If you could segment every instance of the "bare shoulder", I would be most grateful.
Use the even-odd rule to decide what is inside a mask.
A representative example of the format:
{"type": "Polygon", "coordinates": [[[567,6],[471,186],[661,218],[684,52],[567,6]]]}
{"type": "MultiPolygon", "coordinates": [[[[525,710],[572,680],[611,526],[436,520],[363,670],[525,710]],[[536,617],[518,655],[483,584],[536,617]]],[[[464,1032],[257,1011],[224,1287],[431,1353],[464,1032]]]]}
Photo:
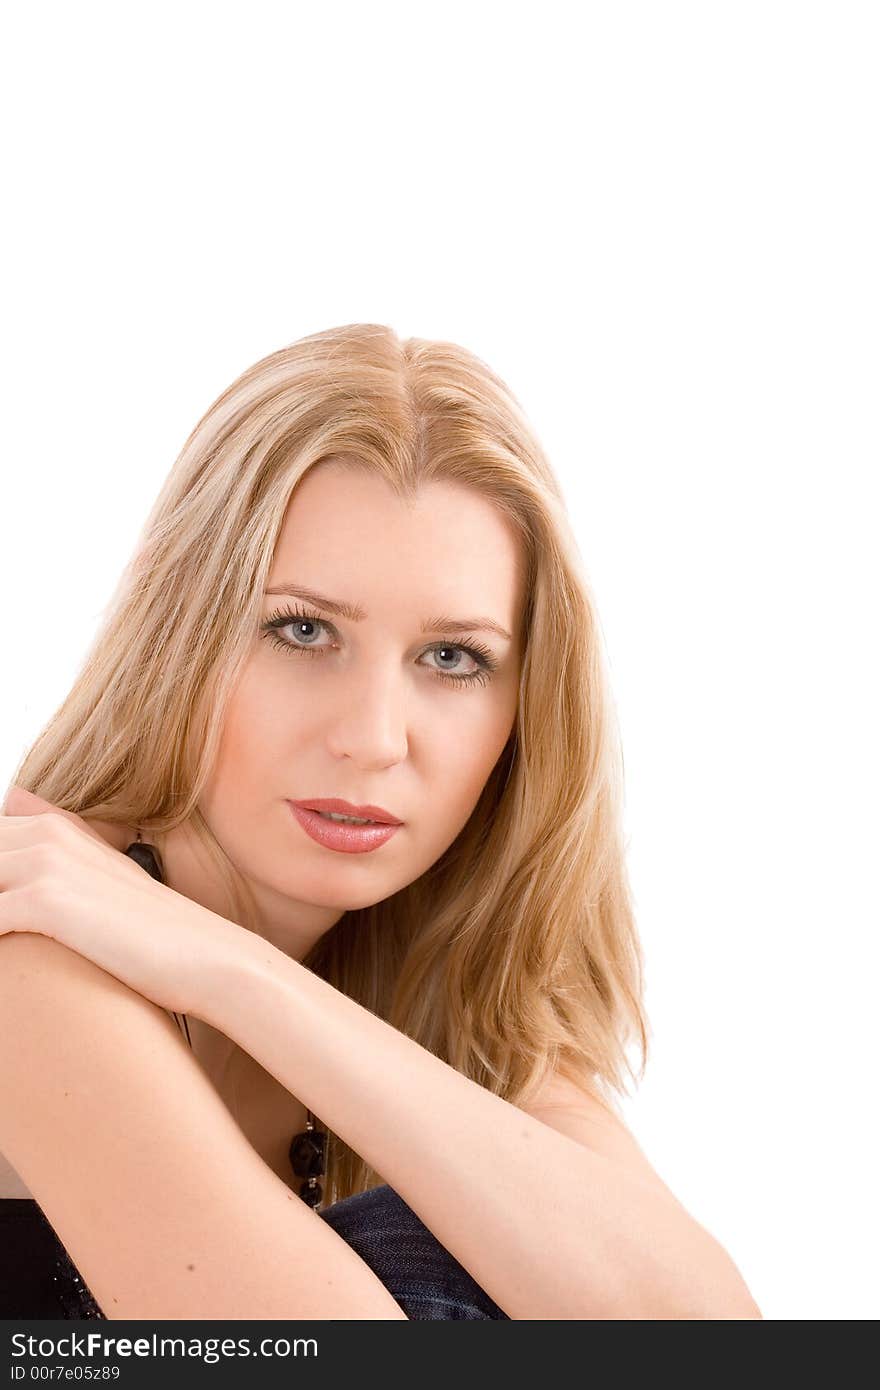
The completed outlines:
{"type": "MultiPolygon", "coordinates": [[[[169,1015],[81,955],[50,936],[33,932],[8,932],[0,936],[0,990],[4,1005],[0,1020],[0,1030],[5,1041],[9,1038],[16,1020],[27,1021],[38,998],[56,999],[69,993],[72,984],[88,982],[94,988],[103,989],[108,996],[130,996],[134,1000],[139,999],[160,1018],[166,1019],[173,1033],[177,1030],[169,1015]]],[[[88,1030],[88,1017],[81,1019],[83,1033],[88,1030]]]]}
{"type": "Polygon", "coordinates": [[[250,1146],[165,1010],[50,937],[25,932],[0,936],[0,1148],[42,1208],[108,1318],[403,1318],[402,1310],[376,1276],[336,1232],[298,1199],[250,1146]]]}

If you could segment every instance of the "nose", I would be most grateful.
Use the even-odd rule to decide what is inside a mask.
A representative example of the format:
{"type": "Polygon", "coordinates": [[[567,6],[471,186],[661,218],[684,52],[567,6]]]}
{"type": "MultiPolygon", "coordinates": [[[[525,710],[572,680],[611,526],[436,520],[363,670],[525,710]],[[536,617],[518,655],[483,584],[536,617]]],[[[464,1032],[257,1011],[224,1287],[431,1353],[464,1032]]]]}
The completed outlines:
{"type": "Polygon", "coordinates": [[[327,717],[327,745],[336,758],[348,757],[359,766],[367,768],[383,768],[404,760],[408,753],[407,703],[403,677],[399,670],[394,673],[380,662],[372,662],[359,673],[352,672],[349,679],[340,678],[339,687],[334,693],[333,706],[327,717]]]}

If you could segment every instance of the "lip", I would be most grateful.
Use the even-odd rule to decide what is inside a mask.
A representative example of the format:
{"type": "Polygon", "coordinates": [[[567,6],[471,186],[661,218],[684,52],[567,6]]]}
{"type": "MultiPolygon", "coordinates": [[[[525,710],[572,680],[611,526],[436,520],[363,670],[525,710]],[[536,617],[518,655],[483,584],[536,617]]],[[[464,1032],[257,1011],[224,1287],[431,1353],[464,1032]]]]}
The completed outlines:
{"type": "MultiPolygon", "coordinates": [[[[400,829],[402,823],[359,826],[333,822],[324,818],[316,811],[299,803],[287,801],[292,814],[310,838],[325,848],[344,853],[355,854],[367,853],[381,847],[400,829]]],[[[352,811],[341,814],[357,814],[352,811]]],[[[326,809],[335,810],[335,805],[326,809]]]]}
{"type": "Polygon", "coordinates": [[[396,826],[402,824],[400,820],[387,811],[380,807],[372,805],[355,805],[344,800],[336,798],[316,799],[293,801],[289,804],[308,810],[325,811],[367,819],[383,824],[396,826]]]}

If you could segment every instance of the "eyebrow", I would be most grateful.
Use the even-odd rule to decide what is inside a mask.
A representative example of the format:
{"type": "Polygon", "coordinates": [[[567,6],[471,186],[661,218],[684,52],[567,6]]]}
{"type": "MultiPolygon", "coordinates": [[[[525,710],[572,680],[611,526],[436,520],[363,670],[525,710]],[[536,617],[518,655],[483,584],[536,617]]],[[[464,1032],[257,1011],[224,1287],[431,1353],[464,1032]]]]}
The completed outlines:
{"type": "MultiPolygon", "coordinates": [[[[284,595],[301,599],[327,611],[358,623],[368,616],[360,606],[326,597],[308,588],[286,583],[265,589],[265,595],[284,595]]],[[[509,641],[513,640],[511,634],[502,626],[491,618],[481,617],[466,619],[457,619],[442,615],[424,621],[421,626],[421,632],[443,631],[461,634],[477,630],[484,630],[493,632],[509,641]]]]}

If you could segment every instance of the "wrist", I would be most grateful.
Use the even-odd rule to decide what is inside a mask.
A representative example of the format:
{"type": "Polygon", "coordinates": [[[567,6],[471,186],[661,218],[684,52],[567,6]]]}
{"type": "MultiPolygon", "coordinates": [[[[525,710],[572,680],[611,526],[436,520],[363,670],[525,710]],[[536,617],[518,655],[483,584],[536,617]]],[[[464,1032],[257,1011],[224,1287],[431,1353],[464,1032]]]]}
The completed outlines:
{"type": "Polygon", "coordinates": [[[194,1017],[227,1034],[235,1003],[239,998],[246,980],[253,970],[262,946],[264,954],[274,949],[257,934],[194,901],[188,900],[188,909],[198,914],[206,945],[205,951],[196,962],[186,989],[186,997],[190,1001],[185,1011],[188,1016],[194,1017]]]}

